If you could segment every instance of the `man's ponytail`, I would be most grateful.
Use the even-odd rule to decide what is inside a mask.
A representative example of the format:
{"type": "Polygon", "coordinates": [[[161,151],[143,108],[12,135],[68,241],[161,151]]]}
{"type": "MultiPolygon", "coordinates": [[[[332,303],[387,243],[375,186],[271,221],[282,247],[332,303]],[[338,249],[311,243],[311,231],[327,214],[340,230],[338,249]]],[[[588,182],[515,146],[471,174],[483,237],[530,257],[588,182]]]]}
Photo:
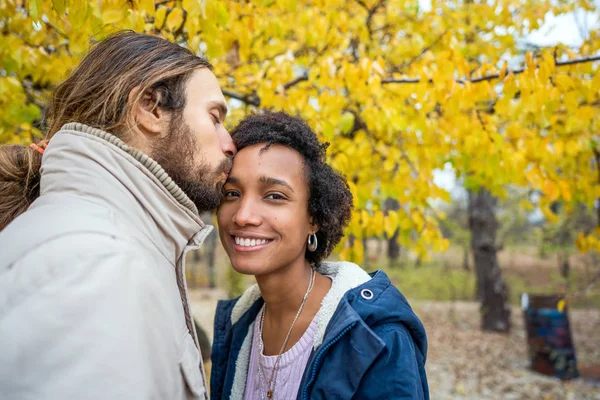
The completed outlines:
{"type": "Polygon", "coordinates": [[[31,204],[40,195],[40,172],[42,155],[33,148],[22,145],[4,145],[0,147],[0,231],[21,214],[28,209],[31,204]]]}

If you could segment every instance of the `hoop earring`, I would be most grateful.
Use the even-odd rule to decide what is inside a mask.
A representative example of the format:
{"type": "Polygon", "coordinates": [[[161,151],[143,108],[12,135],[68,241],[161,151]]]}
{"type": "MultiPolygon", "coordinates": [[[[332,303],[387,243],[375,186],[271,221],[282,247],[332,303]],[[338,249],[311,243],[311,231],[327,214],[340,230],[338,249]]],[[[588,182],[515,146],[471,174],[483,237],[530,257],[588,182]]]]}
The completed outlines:
{"type": "Polygon", "coordinates": [[[318,242],[317,237],[315,232],[314,232],[308,236],[308,238],[307,242],[308,246],[307,246],[309,251],[312,252],[316,251],[318,246],[318,242]]]}

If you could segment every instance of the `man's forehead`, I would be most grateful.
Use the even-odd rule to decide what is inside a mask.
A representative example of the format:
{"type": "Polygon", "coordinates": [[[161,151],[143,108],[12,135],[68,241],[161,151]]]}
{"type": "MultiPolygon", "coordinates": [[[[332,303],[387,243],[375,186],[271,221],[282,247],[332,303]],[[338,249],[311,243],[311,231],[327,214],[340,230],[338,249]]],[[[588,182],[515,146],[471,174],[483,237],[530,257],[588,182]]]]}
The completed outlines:
{"type": "Polygon", "coordinates": [[[227,108],[226,101],[221,90],[221,88],[217,79],[213,73],[208,68],[200,68],[194,72],[188,82],[187,89],[188,93],[200,98],[208,103],[215,106],[227,108]]]}

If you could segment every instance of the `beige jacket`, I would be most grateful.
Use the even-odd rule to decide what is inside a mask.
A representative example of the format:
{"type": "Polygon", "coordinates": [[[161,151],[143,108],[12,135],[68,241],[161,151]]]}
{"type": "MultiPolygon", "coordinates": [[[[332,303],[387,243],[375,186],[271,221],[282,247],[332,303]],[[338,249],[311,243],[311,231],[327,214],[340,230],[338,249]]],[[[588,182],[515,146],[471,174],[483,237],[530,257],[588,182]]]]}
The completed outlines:
{"type": "Polygon", "coordinates": [[[28,210],[0,233],[0,399],[128,399],[207,399],[206,386],[185,282],[184,265],[186,253],[199,247],[212,228],[203,224],[194,205],[157,163],[144,154],[127,146],[113,135],[74,122],[67,125],[53,137],[43,157],[40,196],[28,210]]]}

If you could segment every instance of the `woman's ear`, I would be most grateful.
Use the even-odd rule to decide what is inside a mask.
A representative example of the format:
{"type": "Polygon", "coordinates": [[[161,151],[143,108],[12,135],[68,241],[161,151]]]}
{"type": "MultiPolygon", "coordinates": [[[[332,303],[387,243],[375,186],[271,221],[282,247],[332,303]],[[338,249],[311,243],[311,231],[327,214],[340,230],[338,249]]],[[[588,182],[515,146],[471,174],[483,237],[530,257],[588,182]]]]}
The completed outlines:
{"type": "Polygon", "coordinates": [[[148,89],[141,94],[136,104],[135,101],[137,97],[138,97],[140,88],[138,87],[132,89],[128,98],[130,104],[133,104],[133,113],[137,127],[143,134],[156,135],[163,133],[168,121],[166,121],[166,113],[160,108],[162,93],[158,90],[148,89]]]}
{"type": "Polygon", "coordinates": [[[311,218],[309,229],[311,230],[307,233],[310,234],[315,233],[319,231],[320,229],[319,225],[315,224],[311,218]]]}

